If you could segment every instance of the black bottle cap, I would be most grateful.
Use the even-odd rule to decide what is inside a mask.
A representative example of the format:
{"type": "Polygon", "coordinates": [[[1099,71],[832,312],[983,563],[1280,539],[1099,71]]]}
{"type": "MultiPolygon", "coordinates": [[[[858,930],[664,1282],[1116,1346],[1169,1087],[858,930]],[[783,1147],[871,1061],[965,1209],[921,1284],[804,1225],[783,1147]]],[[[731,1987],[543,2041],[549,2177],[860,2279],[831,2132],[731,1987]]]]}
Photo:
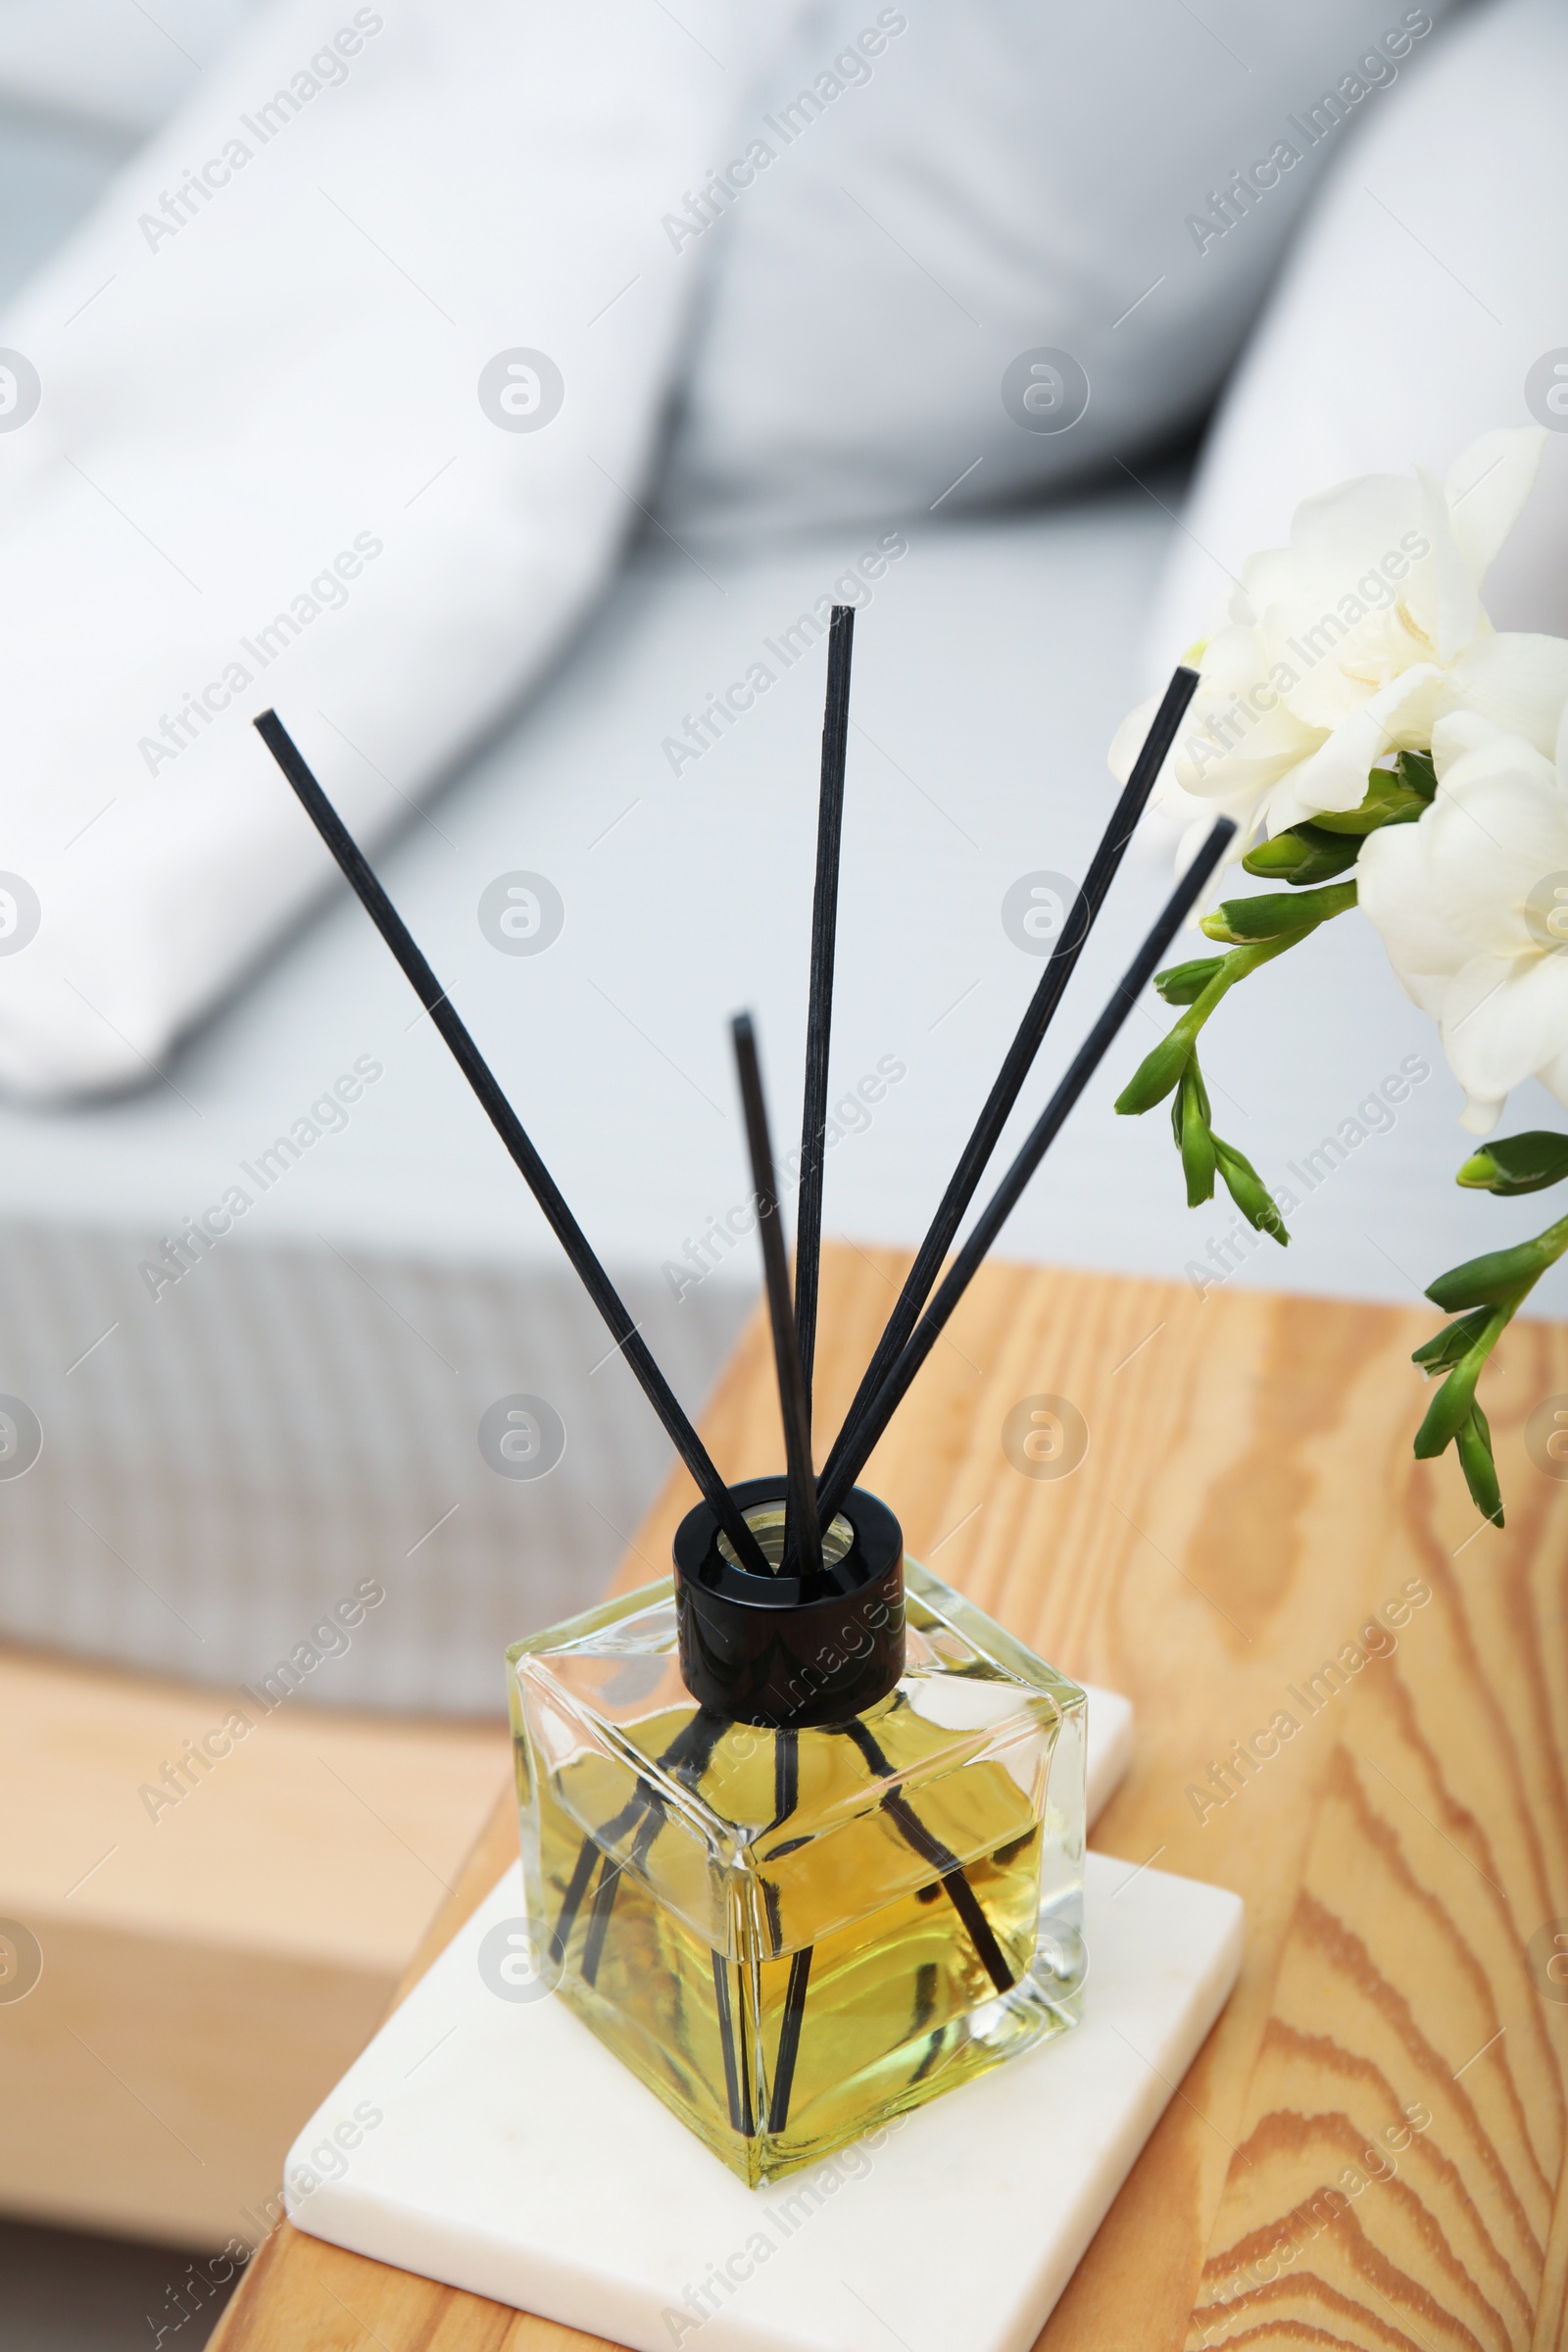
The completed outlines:
{"type": "MultiPolygon", "coordinates": [[[[898,1682],[905,1662],[904,1546],[900,1523],[878,1498],[856,1488],[822,1538],[836,1574],[818,1570],[805,1578],[758,1575],[742,1568],[708,1503],[700,1503],[681,1521],[673,1544],[680,1665],[687,1688],[702,1706],[728,1719],[773,1730],[847,1722],[888,1694],[898,1682]]],[[[780,1476],[739,1483],[732,1494],[770,1557],[781,1551],[787,1481],[780,1476]]]]}

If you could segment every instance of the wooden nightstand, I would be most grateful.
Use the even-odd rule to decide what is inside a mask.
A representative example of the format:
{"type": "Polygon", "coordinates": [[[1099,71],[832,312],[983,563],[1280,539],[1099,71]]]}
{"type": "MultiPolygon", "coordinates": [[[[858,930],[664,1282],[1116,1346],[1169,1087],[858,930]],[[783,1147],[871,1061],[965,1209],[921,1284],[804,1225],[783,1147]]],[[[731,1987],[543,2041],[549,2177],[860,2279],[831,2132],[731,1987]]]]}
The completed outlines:
{"type": "MultiPolygon", "coordinates": [[[[1139,1711],[1136,1762],[1095,1838],[1105,1851],[1237,1887],[1250,1904],[1243,1979],[1045,2330],[1054,2352],[1212,2345],[1548,2346],[1561,2341],[1568,2267],[1568,2000],[1546,1972],[1554,1931],[1568,1931],[1568,1493],[1527,1459],[1521,1432],[1535,1402],[1568,1387],[1568,1331],[1528,1323],[1513,1330],[1488,1398],[1511,1518],[1505,1534],[1478,1526],[1452,1462],[1417,1467],[1408,1450],[1423,1393],[1407,1355],[1435,1324],[1427,1313],[993,1265],[982,1274],[866,1476],[898,1508],[911,1547],[1065,1669],[1130,1693],[1139,1711]],[[1004,1416],[1037,1394],[1069,1397],[1088,1422],[1089,1454],[1069,1477],[1024,1475],[1002,1448],[1004,1416]]],[[[559,2352],[572,2332],[328,2247],[284,2227],[264,2247],[213,2342],[223,2352],[559,2352]]],[[[830,1426],[870,1348],[903,1260],[841,1247],[826,1254],[818,1398],[830,1426]]],[[[755,1323],[742,1342],[704,1429],[727,1475],[774,1469],[780,1454],[766,1340],[755,1323]]],[[[515,1838],[508,1791],[425,1943],[416,1975],[496,1880],[515,1838]]],[[[623,1581],[661,1575],[689,1489],[673,1481],[632,1546],[623,1581]]]]}

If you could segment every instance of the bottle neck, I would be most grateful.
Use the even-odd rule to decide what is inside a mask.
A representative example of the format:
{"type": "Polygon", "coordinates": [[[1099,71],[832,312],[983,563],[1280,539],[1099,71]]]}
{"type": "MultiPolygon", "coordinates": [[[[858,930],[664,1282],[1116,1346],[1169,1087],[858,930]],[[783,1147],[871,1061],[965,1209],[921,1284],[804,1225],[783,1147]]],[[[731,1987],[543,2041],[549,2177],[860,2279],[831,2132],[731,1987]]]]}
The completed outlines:
{"type": "MultiPolygon", "coordinates": [[[[902,1529],[878,1498],[857,1488],[846,1500],[824,1543],[829,1567],[807,1578],[757,1575],[741,1566],[705,1502],[682,1521],[673,1545],[681,1674],[698,1704],[720,1718],[770,1729],[803,1729],[852,1720],[891,1692],[903,1671],[905,1652],[904,1555],[902,1529]]],[[[732,1493],[765,1552],[780,1552],[787,1483],[783,1476],[741,1483],[732,1493]]]]}

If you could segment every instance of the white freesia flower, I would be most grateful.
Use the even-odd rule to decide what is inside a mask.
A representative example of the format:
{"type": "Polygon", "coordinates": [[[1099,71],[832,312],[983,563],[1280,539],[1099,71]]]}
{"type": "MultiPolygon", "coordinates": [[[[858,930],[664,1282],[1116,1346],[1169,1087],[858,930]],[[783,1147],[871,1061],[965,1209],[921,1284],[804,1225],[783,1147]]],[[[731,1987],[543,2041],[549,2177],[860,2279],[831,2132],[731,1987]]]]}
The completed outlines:
{"type": "Polygon", "coordinates": [[[1533,741],[1469,712],[1440,719],[1431,746],[1440,782],[1435,802],[1418,822],[1374,832],[1358,858],[1359,905],[1377,928],[1405,993],[1439,1023],[1445,1053],[1468,1099],[1462,1124],[1478,1135],[1492,1132],[1512,1087],[1534,1074],[1568,1104],[1568,713],[1564,714],[1553,759],[1544,758],[1533,741]]]}
{"type": "MultiPolygon", "coordinates": [[[[1549,755],[1568,691],[1568,641],[1494,630],[1480,601],[1480,584],[1531,491],[1545,433],[1532,427],[1493,431],[1474,443],[1442,485],[1432,476],[1364,475],[1302,503],[1293,518],[1290,547],[1252,556],[1230,602],[1229,622],[1187,657],[1200,666],[1200,684],[1156,789],[1155,805],[1205,829],[1217,812],[1238,821],[1237,857],[1262,832],[1275,833],[1324,810],[1348,811],[1363,800],[1370,766],[1394,751],[1427,749],[1440,718],[1468,710],[1549,755]]],[[[1152,700],[1125,720],[1111,748],[1111,770],[1125,781],[1156,706],[1152,700]]]]}

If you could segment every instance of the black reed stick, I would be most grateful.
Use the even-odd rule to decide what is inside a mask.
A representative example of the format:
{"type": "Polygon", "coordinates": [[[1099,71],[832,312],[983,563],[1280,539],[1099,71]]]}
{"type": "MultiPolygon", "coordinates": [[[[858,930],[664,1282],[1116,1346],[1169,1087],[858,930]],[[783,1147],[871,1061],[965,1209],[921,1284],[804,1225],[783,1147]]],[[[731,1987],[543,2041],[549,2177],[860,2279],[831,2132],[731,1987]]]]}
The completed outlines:
{"type": "Polygon", "coordinates": [[[501,1088],[368,863],[273,710],[267,710],[253,722],[342,870],[410,981],[529,1187],[703,1495],[746,1565],[758,1573],[767,1573],[765,1558],[695,1429],[670,1389],[608,1275],[501,1088]]]}
{"type": "Polygon", "coordinates": [[[821,751],[816,866],[813,903],[804,1101],[796,1228],[795,1308],[809,1443],[818,1300],[830,1038],[834,976],[837,910],[855,615],[853,607],[832,607],[821,751]]]}
{"type": "Polygon", "coordinates": [[[786,2129],[814,1947],[808,1945],[797,1948],[792,1958],[781,2024],[766,2127],[768,2133],[779,2136],[786,2129]]]}
{"type": "Polygon", "coordinates": [[[912,1332],[1063,995],[1198,684],[1198,672],[1178,666],[1105,829],[1074,905],[926,1234],[824,1465],[819,1492],[836,1479],[842,1462],[856,1446],[858,1425],[912,1332]]]}
{"type": "Polygon", "coordinates": [[[806,1577],[822,1565],[819,1525],[800,1348],[795,1323],[770,1140],[754,1029],[749,1014],[734,1017],[732,1032],[750,1152],[786,1445],[788,1498],[781,1569],[806,1577]]]}
{"type": "Polygon", "coordinates": [[[974,1226],[927,1310],[861,1417],[837,1470],[823,1481],[818,1509],[827,1520],[840,1507],[976,1271],[1219,861],[1237,827],[1222,817],[1213,824],[1196,859],[1184,875],[1003,1180],[974,1226]]]}

